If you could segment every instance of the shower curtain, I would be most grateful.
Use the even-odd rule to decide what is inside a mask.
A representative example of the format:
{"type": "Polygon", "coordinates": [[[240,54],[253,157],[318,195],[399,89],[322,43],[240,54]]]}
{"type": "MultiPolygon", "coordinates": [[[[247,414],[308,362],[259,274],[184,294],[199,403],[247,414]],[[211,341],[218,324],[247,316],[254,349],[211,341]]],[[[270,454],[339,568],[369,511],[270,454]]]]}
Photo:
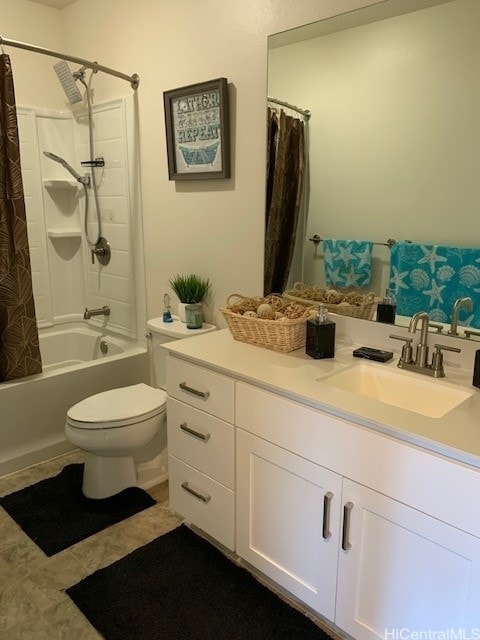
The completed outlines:
{"type": "Polygon", "coordinates": [[[33,296],[25,207],[21,172],[19,142],[12,71],[9,56],[1,53],[0,58],[0,382],[6,381],[41,372],[42,368],[33,296]]]}
{"type": "Polygon", "coordinates": [[[292,260],[305,176],[305,142],[304,121],[287,115],[281,110],[279,116],[275,110],[268,108],[268,144],[266,222],[264,272],[264,295],[283,292],[286,286],[292,260]]]}

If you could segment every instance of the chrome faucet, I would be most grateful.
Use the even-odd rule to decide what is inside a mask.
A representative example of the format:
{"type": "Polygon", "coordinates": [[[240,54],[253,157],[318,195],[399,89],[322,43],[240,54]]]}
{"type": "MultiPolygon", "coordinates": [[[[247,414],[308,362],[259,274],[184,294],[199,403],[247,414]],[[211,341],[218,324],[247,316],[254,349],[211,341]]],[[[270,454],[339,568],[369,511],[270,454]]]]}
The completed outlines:
{"type": "Polygon", "coordinates": [[[107,305],[103,306],[103,307],[95,309],[85,309],[84,316],[83,314],[84,319],[89,320],[91,317],[100,315],[109,316],[110,314],[110,309],[107,305]]]}
{"type": "Polygon", "coordinates": [[[463,306],[467,311],[471,312],[473,309],[473,301],[471,297],[462,297],[455,300],[452,313],[451,326],[447,334],[457,336],[459,335],[457,330],[458,326],[458,320],[460,311],[463,306]]]}
{"type": "Polygon", "coordinates": [[[426,367],[428,356],[428,340],[429,318],[427,312],[418,312],[410,319],[409,330],[408,328],[409,333],[415,334],[418,322],[422,321],[421,329],[420,340],[416,347],[415,364],[420,367],[426,367]]]}
{"type": "Polygon", "coordinates": [[[390,338],[404,341],[401,356],[397,365],[399,368],[416,372],[431,376],[437,378],[445,376],[442,350],[460,353],[461,349],[439,344],[434,344],[435,352],[433,355],[431,364],[428,363],[428,331],[430,324],[427,312],[417,312],[411,319],[409,327],[409,333],[414,334],[417,328],[418,322],[422,322],[421,329],[420,339],[416,347],[415,358],[413,358],[412,346],[413,338],[390,334],[390,338]]]}

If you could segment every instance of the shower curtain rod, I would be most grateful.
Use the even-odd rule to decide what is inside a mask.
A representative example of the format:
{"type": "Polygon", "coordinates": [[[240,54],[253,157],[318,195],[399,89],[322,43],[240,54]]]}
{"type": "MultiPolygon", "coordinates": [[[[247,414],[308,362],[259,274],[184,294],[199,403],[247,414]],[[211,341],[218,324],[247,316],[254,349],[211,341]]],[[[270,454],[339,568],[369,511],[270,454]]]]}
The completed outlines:
{"type": "Polygon", "coordinates": [[[100,71],[130,82],[131,87],[136,90],[138,88],[140,79],[137,74],[129,75],[123,73],[97,63],[79,57],[68,55],[28,43],[7,39],[0,36],[0,47],[7,46],[15,47],[65,60],[85,67],[91,69],[95,72],[100,71]]]}
{"type": "Polygon", "coordinates": [[[305,117],[306,120],[309,120],[311,116],[311,112],[309,110],[305,110],[298,107],[285,101],[282,101],[278,99],[272,97],[268,97],[267,99],[268,101],[279,105],[284,106],[295,111],[305,117]]]}

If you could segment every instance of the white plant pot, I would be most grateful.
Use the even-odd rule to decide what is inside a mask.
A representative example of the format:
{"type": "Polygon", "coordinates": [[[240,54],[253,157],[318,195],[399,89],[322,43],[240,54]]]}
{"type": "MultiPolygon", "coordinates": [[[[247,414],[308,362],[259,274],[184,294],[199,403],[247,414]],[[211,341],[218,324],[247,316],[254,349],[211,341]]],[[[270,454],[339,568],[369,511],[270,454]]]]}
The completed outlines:
{"type": "Polygon", "coordinates": [[[186,323],[186,310],[185,312],[186,303],[179,302],[178,305],[177,314],[181,322],[186,323]]]}

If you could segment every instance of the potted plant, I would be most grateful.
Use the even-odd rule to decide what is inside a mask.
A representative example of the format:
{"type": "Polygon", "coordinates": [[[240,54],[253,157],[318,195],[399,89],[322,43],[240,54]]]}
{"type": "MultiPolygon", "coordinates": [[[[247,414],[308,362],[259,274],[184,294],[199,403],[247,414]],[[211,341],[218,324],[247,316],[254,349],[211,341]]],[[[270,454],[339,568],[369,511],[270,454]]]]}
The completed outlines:
{"type": "Polygon", "coordinates": [[[179,299],[178,312],[178,316],[182,322],[186,322],[186,318],[185,309],[186,305],[191,305],[196,304],[201,306],[204,299],[211,288],[211,284],[208,278],[203,278],[195,274],[184,275],[177,274],[169,279],[169,284],[179,299]]]}

